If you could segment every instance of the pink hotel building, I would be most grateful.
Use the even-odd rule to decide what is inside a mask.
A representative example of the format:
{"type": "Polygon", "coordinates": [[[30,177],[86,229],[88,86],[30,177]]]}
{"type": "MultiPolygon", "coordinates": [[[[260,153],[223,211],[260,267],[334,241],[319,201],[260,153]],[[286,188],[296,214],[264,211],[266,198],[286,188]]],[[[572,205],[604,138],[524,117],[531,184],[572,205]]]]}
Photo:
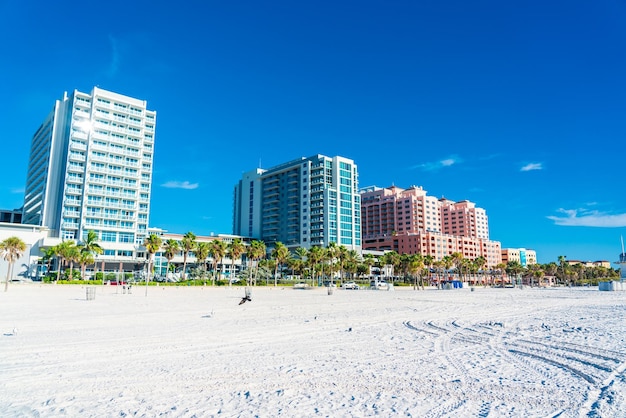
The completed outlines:
{"type": "Polygon", "coordinates": [[[393,250],[401,254],[419,254],[432,256],[434,260],[440,260],[445,256],[457,252],[462,254],[464,258],[472,260],[482,255],[487,261],[487,266],[492,267],[502,262],[501,243],[489,240],[488,218],[484,209],[476,207],[474,203],[466,200],[456,202],[443,198],[439,199],[433,196],[428,196],[421,187],[413,186],[407,189],[397,187],[381,188],[373,186],[361,189],[362,250],[393,250]]]}

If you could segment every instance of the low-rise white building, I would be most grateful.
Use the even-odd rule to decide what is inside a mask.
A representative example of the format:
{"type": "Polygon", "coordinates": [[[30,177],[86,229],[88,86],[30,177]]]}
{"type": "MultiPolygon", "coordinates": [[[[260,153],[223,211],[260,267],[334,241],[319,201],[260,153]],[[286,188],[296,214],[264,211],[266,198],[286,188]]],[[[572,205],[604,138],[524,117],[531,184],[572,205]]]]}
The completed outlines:
{"type": "MultiPolygon", "coordinates": [[[[0,222],[0,242],[12,236],[20,238],[26,245],[26,250],[20,258],[15,262],[10,280],[29,278],[33,279],[37,279],[37,262],[41,256],[41,247],[56,245],[61,240],[50,238],[50,230],[45,227],[35,225],[0,222]]],[[[4,282],[7,276],[8,270],[8,262],[4,258],[0,258],[0,281],[4,282]]]]}

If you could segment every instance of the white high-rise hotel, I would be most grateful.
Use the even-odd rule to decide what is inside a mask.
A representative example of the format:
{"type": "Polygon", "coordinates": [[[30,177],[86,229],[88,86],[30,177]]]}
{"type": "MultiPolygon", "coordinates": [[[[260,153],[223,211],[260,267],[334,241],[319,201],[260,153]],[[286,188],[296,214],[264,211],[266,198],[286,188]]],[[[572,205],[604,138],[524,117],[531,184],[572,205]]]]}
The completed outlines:
{"type": "Polygon", "coordinates": [[[40,225],[50,228],[52,237],[81,240],[89,230],[95,231],[105,252],[105,258],[123,261],[132,257],[147,235],[149,218],[156,112],[147,109],[147,102],[93,87],[91,94],[76,91],[57,100],[51,112],[33,136],[28,169],[22,223],[40,225]]]}

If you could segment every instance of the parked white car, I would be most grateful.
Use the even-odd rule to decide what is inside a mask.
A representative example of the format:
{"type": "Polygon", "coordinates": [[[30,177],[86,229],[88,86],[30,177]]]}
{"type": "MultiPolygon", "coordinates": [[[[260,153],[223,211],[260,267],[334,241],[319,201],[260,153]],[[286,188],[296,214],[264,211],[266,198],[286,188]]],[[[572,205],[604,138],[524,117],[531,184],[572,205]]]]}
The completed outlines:
{"type": "Polygon", "coordinates": [[[389,289],[389,285],[388,283],[384,281],[374,280],[375,281],[371,281],[370,286],[371,289],[383,290],[387,290],[389,289]]]}
{"type": "Polygon", "coordinates": [[[344,289],[355,290],[359,290],[359,285],[352,281],[351,282],[347,282],[342,285],[343,290],[344,289]]]}

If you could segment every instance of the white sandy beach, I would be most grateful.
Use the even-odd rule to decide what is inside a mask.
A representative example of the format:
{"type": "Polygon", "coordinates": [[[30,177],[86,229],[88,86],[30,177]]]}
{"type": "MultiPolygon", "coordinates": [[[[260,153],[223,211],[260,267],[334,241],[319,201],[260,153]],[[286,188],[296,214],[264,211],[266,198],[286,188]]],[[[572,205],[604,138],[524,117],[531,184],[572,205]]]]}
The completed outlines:
{"type": "Polygon", "coordinates": [[[134,287],[132,294],[122,294],[122,288],[98,286],[94,300],[86,300],[86,287],[31,284],[17,284],[0,293],[0,417],[152,417],[156,416],[179,417],[364,417],[368,416],[457,417],[626,417],[626,292],[600,292],[595,288],[573,289],[470,289],[416,291],[398,288],[394,291],[348,290],[337,289],[329,296],[326,289],[307,290],[252,288],[252,301],[239,306],[244,288],[150,287],[146,298],[143,287],[134,287]]]}

